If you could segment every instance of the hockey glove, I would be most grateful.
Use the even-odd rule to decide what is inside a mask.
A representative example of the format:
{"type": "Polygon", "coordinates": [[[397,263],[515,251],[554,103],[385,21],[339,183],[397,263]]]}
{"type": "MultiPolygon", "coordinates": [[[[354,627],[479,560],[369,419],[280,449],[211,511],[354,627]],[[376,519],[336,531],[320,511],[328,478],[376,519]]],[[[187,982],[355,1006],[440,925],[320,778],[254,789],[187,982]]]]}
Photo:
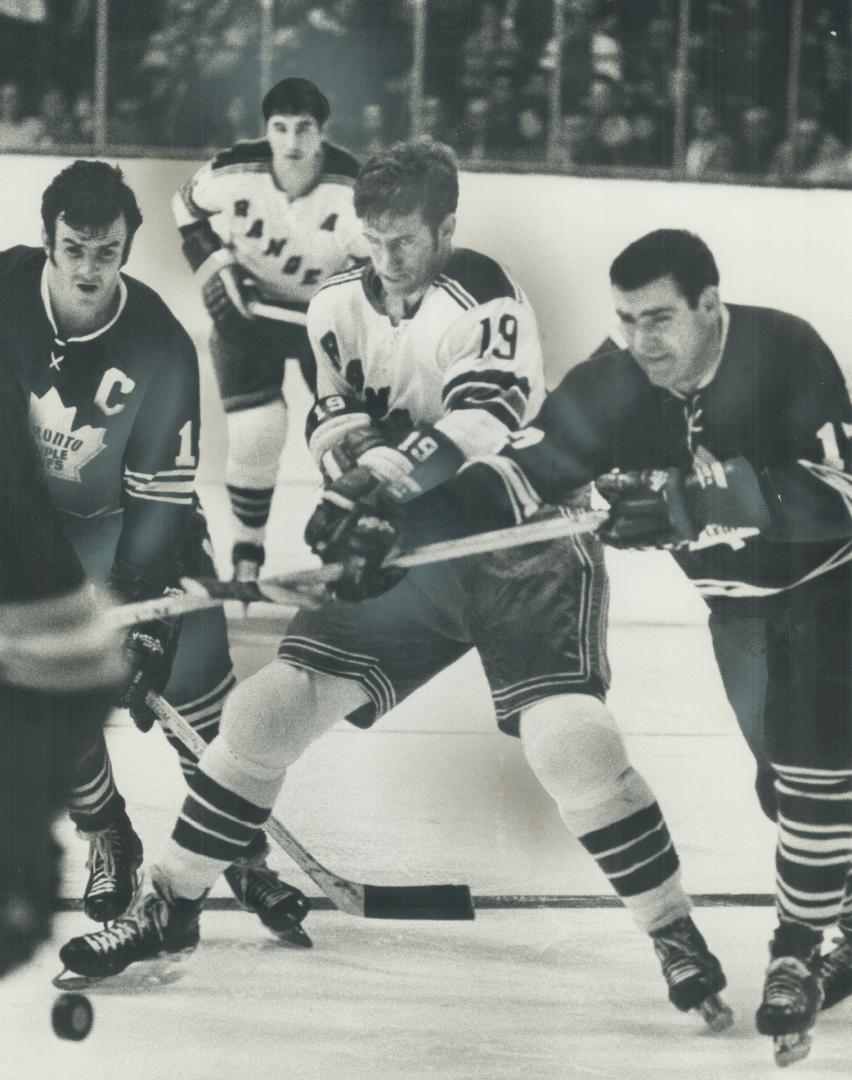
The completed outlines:
{"type": "Polygon", "coordinates": [[[254,319],[248,305],[258,297],[254,278],[230,259],[225,251],[217,251],[196,271],[201,281],[202,297],[206,307],[218,330],[225,336],[238,335],[246,323],[254,319]]]}
{"type": "Polygon", "coordinates": [[[382,566],[383,561],[396,544],[401,527],[401,515],[391,502],[380,494],[381,481],[365,468],[357,465],[342,475],[329,487],[308,521],[304,536],[312,551],[320,556],[325,563],[341,563],[344,572],[329,588],[341,599],[355,603],[380,594],[395,586],[404,575],[404,571],[382,566]]]}
{"type": "Polygon", "coordinates": [[[129,677],[115,706],[128,709],[135,724],[140,731],[148,732],[157,718],[146,703],[147,693],[152,690],[161,693],[168,682],[177,646],[180,624],[180,619],[157,619],[131,628],[125,638],[123,649],[130,671],[129,677]]]}
{"type": "Polygon", "coordinates": [[[770,523],[769,513],[753,469],[742,457],[716,464],[716,468],[686,475],[678,468],[607,474],[595,481],[598,491],[610,504],[610,516],[598,531],[602,540],[612,546],[626,548],[671,547],[697,540],[704,527],[715,526],[724,529],[750,528],[765,529],[770,523]]]}

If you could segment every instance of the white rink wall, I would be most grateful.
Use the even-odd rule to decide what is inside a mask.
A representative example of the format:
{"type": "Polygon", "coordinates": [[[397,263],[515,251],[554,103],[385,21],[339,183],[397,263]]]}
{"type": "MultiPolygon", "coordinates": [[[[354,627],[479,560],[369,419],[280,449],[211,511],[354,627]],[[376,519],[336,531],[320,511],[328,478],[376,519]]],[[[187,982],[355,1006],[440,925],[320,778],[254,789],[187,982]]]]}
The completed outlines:
{"type": "MultiPolygon", "coordinates": [[[[852,383],[852,321],[848,313],[848,284],[852,279],[852,191],[806,190],[531,175],[463,173],[457,240],[502,260],[524,287],[539,316],[550,384],[597,345],[613,326],[608,283],[608,264],[628,242],[657,227],[686,227],[703,235],[718,259],[724,296],[732,301],[784,308],[810,320],[828,342],[852,383]]],[[[200,165],[201,161],[118,159],[143,211],[144,223],[134,245],[127,271],[156,288],[200,345],[203,425],[200,482],[210,485],[221,484],[226,446],[224,422],[204,345],[209,324],[182,253],[169,206],[174,191],[200,165]]],[[[703,605],[662,555],[617,556],[612,559],[614,618],[688,623],[702,618],[703,605]]],[[[70,159],[45,156],[0,155],[0,180],[3,196],[0,217],[0,247],[40,243],[40,200],[43,189],[70,159]]],[[[293,416],[286,456],[286,480],[309,480],[315,473],[300,434],[308,397],[297,377],[287,380],[293,416]]]]}

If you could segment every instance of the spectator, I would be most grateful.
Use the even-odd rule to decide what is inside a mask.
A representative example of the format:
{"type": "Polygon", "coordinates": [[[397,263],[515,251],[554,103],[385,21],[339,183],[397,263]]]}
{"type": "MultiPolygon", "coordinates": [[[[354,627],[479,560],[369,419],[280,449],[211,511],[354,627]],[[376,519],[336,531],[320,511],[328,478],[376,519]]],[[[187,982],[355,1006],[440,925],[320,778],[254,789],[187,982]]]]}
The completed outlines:
{"type": "Polygon", "coordinates": [[[580,112],[563,116],[561,122],[552,163],[567,170],[591,164],[594,157],[593,139],[591,133],[591,125],[588,117],[580,112]]]}
{"type": "Polygon", "coordinates": [[[40,125],[36,117],[22,115],[20,88],[13,81],[0,85],[0,151],[16,149],[28,149],[36,144],[40,131],[40,125]]]}
{"type": "MultiPolygon", "coordinates": [[[[561,95],[563,108],[575,109],[587,93],[594,76],[600,76],[619,82],[622,76],[622,62],[621,45],[614,33],[611,21],[597,17],[597,0],[564,0],[561,42],[561,95]]],[[[539,68],[552,74],[555,66],[558,42],[552,38],[545,47],[539,61],[539,68]]]]}
{"type": "Polygon", "coordinates": [[[460,126],[453,141],[454,148],[460,156],[469,161],[483,161],[489,158],[488,135],[490,112],[490,104],[486,97],[472,97],[465,102],[464,112],[460,126]]]}
{"type": "Polygon", "coordinates": [[[631,115],[631,144],[629,150],[631,163],[639,167],[653,168],[658,167],[671,167],[672,161],[671,146],[672,142],[671,131],[661,128],[654,110],[643,108],[631,115]]]}
{"type": "Polygon", "coordinates": [[[144,115],[144,104],[139,98],[131,96],[121,96],[116,100],[108,121],[108,133],[109,141],[120,145],[135,146],[144,146],[150,143],[150,135],[144,115]]]}
{"type": "Polygon", "coordinates": [[[835,164],[842,159],[844,151],[843,145],[837,137],[826,130],[816,115],[804,115],[796,120],[792,137],[782,141],[773,155],[770,171],[771,178],[778,180],[797,178],[806,178],[809,172],[822,170],[835,164]]]}
{"type": "Polygon", "coordinates": [[[82,136],[69,106],[68,100],[61,89],[55,87],[48,90],[42,95],[38,119],[39,127],[37,145],[41,147],[71,145],[82,141],[82,136]]]}
{"type": "Polygon", "coordinates": [[[718,112],[709,103],[699,103],[693,107],[691,118],[693,134],[686,151],[685,170],[688,176],[695,178],[704,176],[709,173],[732,172],[735,167],[735,149],[734,142],[722,129],[718,112]]]}
{"type": "Polygon", "coordinates": [[[353,142],[353,147],[364,160],[385,148],[387,144],[385,112],[383,106],[375,101],[365,105],[362,111],[360,129],[357,139],[353,142]]]}
{"type": "Polygon", "coordinates": [[[753,106],[744,110],[740,119],[740,133],[741,145],[739,166],[741,171],[752,176],[767,176],[776,144],[776,121],[771,111],[763,106],[753,106]]]}
{"type": "Polygon", "coordinates": [[[547,152],[547,130],[544,116],[540,110],[531,105],[527,105],[517,114],[514,152],[512,156],[520,162],[532,162],[545,160],[547,152]]]}
{"type": "Polygon", "coordinates": [[[583,103],[590,122],[591,148],[593,164],[614,165],[632,164],[631,154],[633,134],[631,125],[624,108],[622,88],[614,79],[604,75],[595,75],[592,80],[583,103]]]}
{"type": "Polygon", "coordinates": [[[465,94],[487,94],[494,76],[503,75],[516,83],[520,77],[522,66],[522,44],[516,30],[513,17],[502,15],[497,3],[487,2],[481,8],[479,27],[462,44],[462,67],[461,86],[465,94]]]}
{"type": "Polygon", "coordinates": [[[422,99],[419,123],[419,130],[420,134],[431,137],[437,140],[442,139],[445,131],[445,117],[443,103],[439,97],[429,94],[422,99]]]}

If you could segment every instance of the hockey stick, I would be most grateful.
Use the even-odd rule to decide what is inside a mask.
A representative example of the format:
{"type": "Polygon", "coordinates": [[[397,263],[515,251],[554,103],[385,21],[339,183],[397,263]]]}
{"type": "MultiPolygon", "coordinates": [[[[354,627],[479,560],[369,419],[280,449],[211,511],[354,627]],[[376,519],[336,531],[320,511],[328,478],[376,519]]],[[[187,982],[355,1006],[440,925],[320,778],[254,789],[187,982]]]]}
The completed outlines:
{"type": "MultiPolygon", "coordinates": [[[[467,557],[592,532],[607,518],[607,511],[593,511],[566,516],[562,515],[538,521],[425,545],[389,559],[386,564],[390,567],[409,568],[467,557]]],[[[203,601],[223,603],[228,600],[239,600],[246,604],[255,601],[282,602],[279,590],[308,589],[312,584],[323,585],[338,578],[344,569],[334,563],[320,568],[261,579],[257,582],[243,583],[207,578],[182,578],[181,582],[187,593],[203,601]]]]}
{"type": "MultiPolygon", "coordinates": [[[[323,892],[344,913],[367,918],[398,919],[469,920],[475,918],[470,888],[465,885],[384,886],[358,883],[339,876],[320,864],[273,815],[263,827],[270,837],[323,892]]],[[[162,725],[198,759],[208,745],[186,720],[160,694],[149,692],[145,700],[162,725]]]]}
{"type": "MultiPolygon", "coordinates": [[[[287,608],[316,605],[319,592],[325,585],[339,577],[342,567],[330,564],[249,582],[222,581],[214,578],[182,578],[185,592],[119,606],[109,612],[114,626],[123,627],[158,618],[165,618],[216,607],[232,600],[247,605],[258,602],[287,608]],[[269,587],[270,593],[264,593],[264,587],[269,587]]],[[[406,568],[591,532],[606,518],[606,513],[597,511],[569,516],[559,516],[423,546],[389,560],[388,565],[406,568]]]]}
{"type": "Polygon", "coordinates": [[[252,315],[269,319],[273,321],[282,322],[300,326],[307,326],[307,315],[300,311],[261,301],[250,301],[247,306],[248,310],[252,315]]]}

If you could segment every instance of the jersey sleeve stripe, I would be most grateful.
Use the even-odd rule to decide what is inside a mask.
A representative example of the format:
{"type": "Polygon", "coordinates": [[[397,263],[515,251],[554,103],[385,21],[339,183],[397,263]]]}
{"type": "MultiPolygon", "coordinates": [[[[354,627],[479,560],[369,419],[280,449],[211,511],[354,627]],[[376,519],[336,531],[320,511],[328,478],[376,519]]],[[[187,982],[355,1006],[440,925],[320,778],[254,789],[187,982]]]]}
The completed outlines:
{"type": "MultiPolygon", "coordinates": [[[[497,392],[492,388],[473,385],[462,388],[446,399],[446,410],[450,411],[467,408],[486,408],[493,412],[494,409],[503,410],[511,417],[510,426],[512,430],[518,429],[523,423],[526,412],[527,398],[515,391],[497,392]]],[[[502,422],[506,422],[505,416],[502,422]]]]}
{"type": "Polygon", "coordinates": [[[503,390],[507,390],[515,388],[528,398],[530,391],[530,383],[526,377],[517,375],[514,371],[495,369],[472,369],[461,373],[448,381],[444,386],[442,393],[444,400],[458,387],[467,384],[487,384],[503,390]]]}
{"type": "Polygon", "coordinates": [[[167,503],[184,506],[191,506],[193,501],[191,496],[177,496],[171,497],[162,495],[146,494],[140,491],[134,491],[129,489],[125,489],[128,496],[137,499],[167,503]]]}
{"type": "Polygon", "coordinates": [[[522,426],[522,420],[503,398],[493,398],[489,400],[465,399],[455,404],[447,412],[456,412],[466,410],[480,410],[489,414],[511,431],[516,431],[522,426]]]}
{"type": "Polygon", "coordinates": [[[125,477],[136,479],[143,481],[149,481],[155,477],[183,477],[192,478],[195,474],[195,469],[192,467],[187,467],[168,470],[161,470],[153,474],[140,472],[125,468],[124,473],[125,477]]]}

